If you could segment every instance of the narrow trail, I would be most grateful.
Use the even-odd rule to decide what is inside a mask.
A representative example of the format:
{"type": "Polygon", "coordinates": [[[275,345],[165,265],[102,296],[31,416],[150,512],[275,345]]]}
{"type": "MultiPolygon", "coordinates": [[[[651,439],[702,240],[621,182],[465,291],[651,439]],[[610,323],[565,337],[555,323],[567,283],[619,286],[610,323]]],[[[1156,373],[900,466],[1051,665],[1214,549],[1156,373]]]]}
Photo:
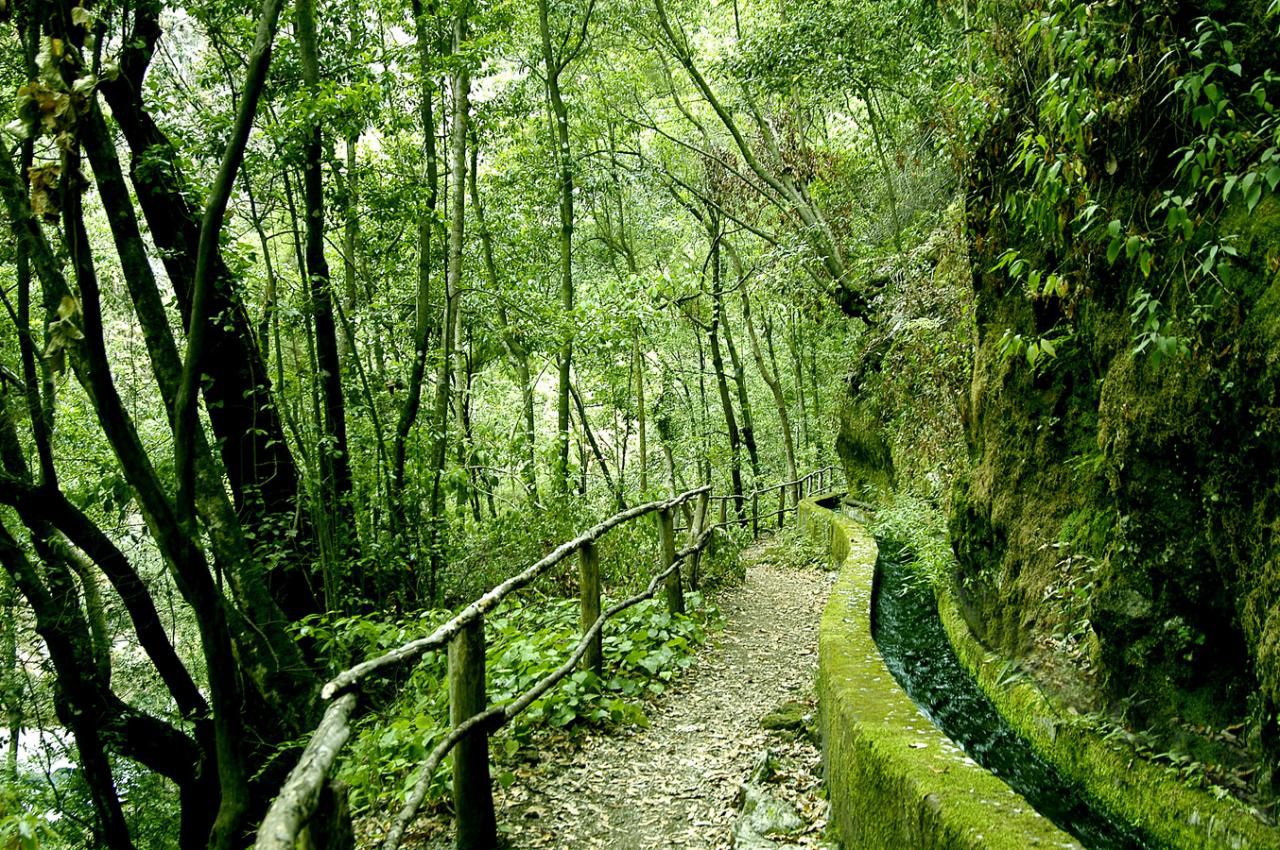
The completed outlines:
{"type": "Polygon", "coordinates": [[[628,850],[730,848],[738,807],[735,797],[768,752],[776,765],[768,790],[797,808],[805,822],[800,835],[755,847],[820,847],[827,805],[820,797],[820,753],[803,735],[790,737],[762,729],[761,718],[784,703],[802,702],[812,711],[818,622],[833,579],[830,572],[770,564],[763,544],[741,553],[748,566],[745,583],[720,599],[726,623],[671,690],[650,709],[650,726],[623,734],[593,734],[576,750],[557,761],[554,757],[495,796],[509,847],[628,850]]]}

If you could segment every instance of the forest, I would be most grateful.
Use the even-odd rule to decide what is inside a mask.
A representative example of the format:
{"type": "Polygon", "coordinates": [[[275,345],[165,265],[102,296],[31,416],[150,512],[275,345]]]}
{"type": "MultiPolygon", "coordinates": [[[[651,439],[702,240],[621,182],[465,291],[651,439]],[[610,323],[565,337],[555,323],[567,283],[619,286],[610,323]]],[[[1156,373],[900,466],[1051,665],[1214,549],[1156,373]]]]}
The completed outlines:
{"type": "MultiPolygon", "coordinates": [[[[864,652],[834,614],[863,536],[870,542],[868,597],[897,575],[935,606],[961,662],[1016,731],[1132,843],[1111,844],[1045,813],[1085,847],[1280,847],[1280,0],[0,0],[0,744],[0,849],[348,850],[355,847],[1017,847],[991,837],[937,844],[873,823],[900,803],[913,830],[966,810],[943,791],[882,801],[869,697],[845,720],[835,671],[864,652]],[[539,784],[591,762],[622,772],[634,756],[659,788],[631,777],[595,820],[539,784]],[[796,807],[795,823],[747,837],[752,811],[796,807]],[[683,776],[714,812],[705,823],[671,800],[683,776]],[[652,834],[636,815],[641,786],[667,818],[652,834]],[[589,841],[555,819],[565,811],[601,832],[589,841]],[[701,744],[661,737],[703,725],[701,744]]],[[[857,613],[896,678],[924,713],[967,750],[896,669],[878,609],[857,613]]]]}

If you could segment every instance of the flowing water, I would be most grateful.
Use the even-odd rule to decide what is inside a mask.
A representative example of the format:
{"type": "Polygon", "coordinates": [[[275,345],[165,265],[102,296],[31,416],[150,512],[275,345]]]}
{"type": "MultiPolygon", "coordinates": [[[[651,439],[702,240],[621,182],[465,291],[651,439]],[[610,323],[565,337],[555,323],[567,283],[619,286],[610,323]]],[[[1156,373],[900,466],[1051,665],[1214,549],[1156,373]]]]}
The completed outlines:
{"type": "Polygon", "coordinates": [[[1074,785],[1066,781],[1009,726],[959,662],[941,624],[932,592],[916,579],[900,548],[882,541],[873,597],[872,631],[886,663],[899,683],[930,720],[976,761],[1002,779],[1055,825],[1074,836],[1091,850],[1153,850],[1157,845],[1134,829],[1108,817],[1074,785]]]}

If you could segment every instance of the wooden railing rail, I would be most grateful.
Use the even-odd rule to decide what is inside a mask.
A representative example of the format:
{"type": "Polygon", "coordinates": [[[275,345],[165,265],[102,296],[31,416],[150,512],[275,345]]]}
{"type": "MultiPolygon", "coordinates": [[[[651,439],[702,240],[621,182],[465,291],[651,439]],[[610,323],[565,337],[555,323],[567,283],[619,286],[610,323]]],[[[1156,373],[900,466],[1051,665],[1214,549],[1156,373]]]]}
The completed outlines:
{"type": "Polygon", "coordinates": [[[464,627],[491,610],[512,593],[528,585],[586,544],[593,543],[614,528],[640,516],[673,508],[704,492],[709,492],[712,485],[704,485],[666,501],[652,502],[632,507],[603,521],[572,540],[562,544],[546,556],[520,573],[496,585],[426,637],[409,642],[380,656],[358,664],[337,675],[322,688],[322,698],[329,699],[353,686],[372,672],[410,660],[430,651],[442,648],[464,627]]]}
{"type": "Polygon", "coordinates": [[[713,536],[716,527],[704,523],[711,486],[705,485],[664,501],[651,502],[622,511],[563,544],[526,569],[486,592],[428,635],[343,671],[324,686],[321,695],[330,704],[258,829],[255,850],[292,850],[316,810],[340,750],[349,738],[358,701],[358,686],[366,677],[447,647],[449,656],[450,720],[453,729],[439,742],[420,768],[415,786],[384,843],[384,850],[394,850],[419,809],[435,769],[446,755],[457,748],[454,760],[454,789],[459,848],[474,850],[496,846],[495,818],[488,769],[488,738],[581,664],[599,669],[601,631],[606,620],[655,595],[662,586],[672,612],[685,610],[680,565],[690,559],[695,577],[698,558],[713,536]],[[580,552],[580,587],[583,635],[565,663],[503,706],[485,707],[484,615],[516,591],[528,585],[575,552],[580,552]],[[600,611],[599,567],[594,544],[610,530],[649,513],[657,514],[663,566],[644,592],[600,611]],[[687,547],[676,550],[672,511],[696,497],[696,528],[687,547]]]}
{"type": "Polygon", "coordinates": [[[448,752],[466,736],[482,729],[487,734],[492,734],[527,708],[556,684],[575,670],[584,658],[589,648],[600,636],[605,622],[623,611],[655,596],[662,584],[678,570],[680,560],[704,548],[715,529],[707,528],[696,543],[677,554],[677,561],[652,578],[646,590],[612,606],[597,617],[561,666],[529,688],[522,696],[502,706],[492,707],[456,726],[432,751],[420,768],[412,792],[399,813],[383,845],[383,850],[396,850],[405,831],[415,817],[425,798],[435,771],[448,752]]]}
{"type": "MultiPolygon", "coordinates": [[[[835,486],[839,466],[828,465],[794,480],[756,488],[739,496],[735,494],[711,495],[709,500],[719,503],[719,517],[716,526],[722,528],[751,525],[753,538],[759,537],[762,522],[773,520],[778,528],[782,528],[787,513],[797,511],[799,502],[815,493],[825,492],[835,486]],[[773,511],[761,512],[761,499],[777,491],[778,508],[773,511]],[[744,507],[742,515],[738,517],[729,517],[730,506],[740,502],[744,507]],[[749,512],[744,508],[749,504],[749,512]]],[[[686,531],[686,527],[676,527],[676,533],[686,531]]]]}

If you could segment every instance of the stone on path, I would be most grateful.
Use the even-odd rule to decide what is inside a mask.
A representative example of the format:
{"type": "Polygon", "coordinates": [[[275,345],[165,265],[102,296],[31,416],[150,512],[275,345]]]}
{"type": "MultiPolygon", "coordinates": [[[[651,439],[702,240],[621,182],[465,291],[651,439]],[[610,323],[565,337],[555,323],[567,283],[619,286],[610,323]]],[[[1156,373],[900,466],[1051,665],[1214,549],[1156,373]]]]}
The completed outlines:
{"type": "Polygon", "coordinates": [[[794,806],[781,800],[760,785],[748,784],[742,788],[742,813],[734,828],[734,848],[772,847],[776,846],[770,839],[780,836],[788,836],[801,830],[805,824],[794,806]]]}

